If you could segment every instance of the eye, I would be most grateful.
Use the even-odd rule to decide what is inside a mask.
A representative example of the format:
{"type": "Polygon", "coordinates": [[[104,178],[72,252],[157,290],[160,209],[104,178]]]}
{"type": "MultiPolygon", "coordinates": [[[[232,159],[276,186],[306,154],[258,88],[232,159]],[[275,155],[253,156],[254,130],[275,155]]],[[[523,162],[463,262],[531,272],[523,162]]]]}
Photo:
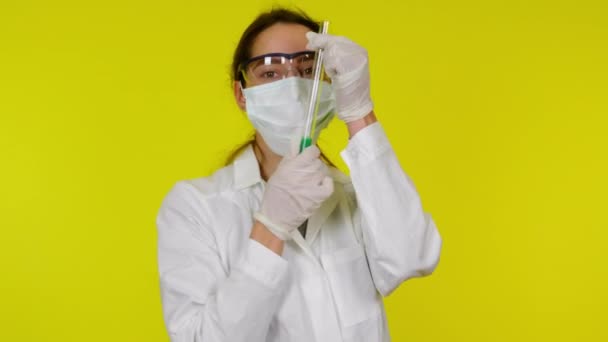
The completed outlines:
{"type": "Polygon", "coordinates": [[[262,78],[267,78],[265,79],[271,78],[275,78],[277,75],[275,71],[267,71],[262,74],[262,78]]]}
{"type": "Polygon", "coordinates": [[[311,78],[314,76],[313,67],[311,66],[301,66],[299,69],[300,77],[307,78],[311,78]]]}
{"type": "Polygon", "coordinates": [[[308,55],[303,58],[299,60],[299,66],[298,66],[300,73],[301,76],[306,78],[310,78],[313,76],[314,72],[314,60],[310,57],[308,55]]]}
{"type": "Polygon", "coordinates": [[[282,66],[275,64],[271,64],[267,65],[262,65],[258,66],[255,70],[255,74],[257,78],[268,81],[273,80],[280,79],[283,74],[282,66]]]}

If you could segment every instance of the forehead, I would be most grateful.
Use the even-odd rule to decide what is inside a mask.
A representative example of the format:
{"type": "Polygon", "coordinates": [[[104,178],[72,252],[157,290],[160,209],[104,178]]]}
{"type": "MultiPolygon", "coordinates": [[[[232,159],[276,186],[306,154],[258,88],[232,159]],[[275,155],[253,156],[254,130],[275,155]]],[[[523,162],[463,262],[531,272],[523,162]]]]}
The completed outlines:
{"type": "Polygon", "coordinates": [[[251,57],[275,52],[290,53],[306,50],[307,40],[305,36],[306,32],[311,31],[308,27],[298,24],[277,23],[262,31],[256,38],[252,46],[251,53],[251,57]]]}

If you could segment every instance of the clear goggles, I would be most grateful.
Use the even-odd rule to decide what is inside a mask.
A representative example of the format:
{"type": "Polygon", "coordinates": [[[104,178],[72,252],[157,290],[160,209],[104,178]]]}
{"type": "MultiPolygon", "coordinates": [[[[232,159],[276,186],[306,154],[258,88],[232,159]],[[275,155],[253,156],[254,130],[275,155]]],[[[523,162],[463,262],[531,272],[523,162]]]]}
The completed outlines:
{"type": "MultiPolygon", "coordinates": [[[[239,69],[247,85],[257,85],[269,83],[289,77],[295,76],[299,77],[312,79],[314,76],[314,70],[316,51],[302,51],[290,54],[284,53],[271,53],[251,58],[240,65],[239,69]]],[[[328,79],[326,76],[322,78],[328,79]]]]}

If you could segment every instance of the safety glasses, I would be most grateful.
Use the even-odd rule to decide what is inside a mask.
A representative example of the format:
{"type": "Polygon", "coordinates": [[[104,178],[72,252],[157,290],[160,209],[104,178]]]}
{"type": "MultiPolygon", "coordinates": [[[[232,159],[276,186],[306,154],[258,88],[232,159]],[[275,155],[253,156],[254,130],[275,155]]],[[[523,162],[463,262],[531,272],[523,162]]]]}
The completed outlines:
{"type": "Polygon", "coordinates": [[[295,76],[305,78],[313,78],[314,74],[314,64],[316,53],[315,51],[301,51],[290,54],[284,53],[271,53],[253,57],[241,64],[239,70],[247,84],[257,85],[269,83],[289,77],[295,76]]]}

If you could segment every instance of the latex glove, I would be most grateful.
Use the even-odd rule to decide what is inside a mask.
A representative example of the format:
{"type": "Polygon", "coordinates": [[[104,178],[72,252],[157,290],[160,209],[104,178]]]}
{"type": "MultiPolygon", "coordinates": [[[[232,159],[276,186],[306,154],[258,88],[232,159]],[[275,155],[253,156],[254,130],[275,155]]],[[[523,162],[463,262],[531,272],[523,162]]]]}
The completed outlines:
{"type": "Polygon", "coordinates": [[[367,51],[362,47],[344,37],[337,36],[326,34],[318,34],[314,32],[308,32],[306,35],[308,42],[307,49],[316,50],[320,48],[324,48],[324,67],[327,74],[331,78],[335,93],[337,114],[339,118],[348,123],[364,117],[373,110],[373,104],[370,94],[370,81],[367,51]]]}
{"type": "Polygon", "coordinates": [[[274,235],[283,240],[289,240],[292,232],[308,219],[316,209],[320,207],[321,203],[333,193],[333,180],[328,175],[328,167],[319,159],[320,151],[315,145],[304,150],[301,154],[297,154],[297,147],[293,148],[291,154],[284,157],[267,183],[263,197],[260,210],[254,214],[254,218],[267,227],[274,235]]]}

